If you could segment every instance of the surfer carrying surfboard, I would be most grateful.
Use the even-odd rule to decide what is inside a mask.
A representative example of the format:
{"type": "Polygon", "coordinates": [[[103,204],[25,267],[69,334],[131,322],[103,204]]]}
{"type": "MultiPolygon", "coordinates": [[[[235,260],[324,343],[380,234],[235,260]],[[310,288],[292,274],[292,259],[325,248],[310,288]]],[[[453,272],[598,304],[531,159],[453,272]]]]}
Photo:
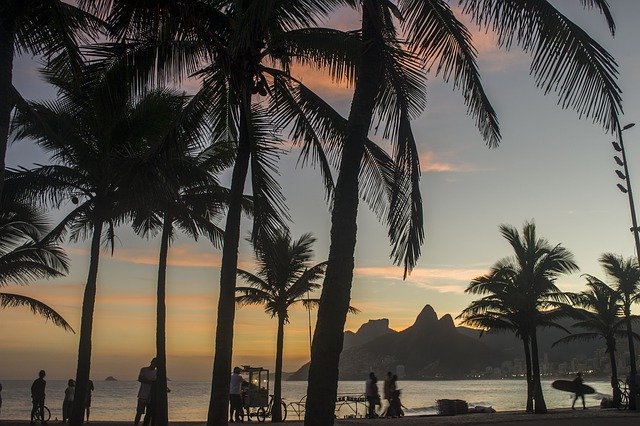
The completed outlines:
{"type": "Polygon", "coordinates": [[[587,409],[586,408],[584,393],[582,388],[583,382],[582,373],[578,371],[576,378],[572,381],[575,385],[575,396],[572,405],[572,409],[575,410],[575,404],[579,397],[583,400],[582,401],[583,409],[587,409]]]}

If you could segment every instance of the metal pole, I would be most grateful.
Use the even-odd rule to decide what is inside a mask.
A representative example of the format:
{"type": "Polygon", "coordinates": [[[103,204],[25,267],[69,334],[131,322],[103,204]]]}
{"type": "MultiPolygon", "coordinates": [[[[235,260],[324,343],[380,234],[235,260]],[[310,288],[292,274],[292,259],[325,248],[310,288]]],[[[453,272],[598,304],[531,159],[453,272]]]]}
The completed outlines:
{"type": "MultiPolygon", "coordinates": [[[[634,200],[625,149],[622,135],[622,131],[634,126],[632,125],[628,125],[623,128],[618,130],[618,138],[620,145],[622,156],[628,198],[632,223],[631,231],[634,236],[636,252],[636,260],[638,260],[638,256],[640,253],[640,238],[636,215],[634,200]]],[[[637,391],[636,376],[637,374],[634,343],[632,341],[629,346],[630,364],[630,373],[631,377],[630,384],[629,407],[632,411],[637,409],[636,398],[637,391]]]]}

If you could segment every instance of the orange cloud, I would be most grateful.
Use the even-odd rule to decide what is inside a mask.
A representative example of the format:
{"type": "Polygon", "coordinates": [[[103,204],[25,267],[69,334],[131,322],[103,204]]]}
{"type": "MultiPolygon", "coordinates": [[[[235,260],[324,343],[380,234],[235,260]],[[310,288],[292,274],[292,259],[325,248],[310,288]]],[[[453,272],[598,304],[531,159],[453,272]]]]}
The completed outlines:
{"type": "MultiPolygon", "coordinates": [[[[442,293],[463,293],[468,282],[472,279],[485,273],[487,269],[469,268],[453,268],[446,267],[442,268],[417,268],[407,277],[406,281],[418,287],[436,291],[442,293]],[[446,281],[457,281],[457,283],[450,283],[446,281]]],[[[354,272],[357,276],[364,277],[375,277],[394,280],[402,280],[403,268],[395,266],[386,266],[384,267],[368,267],[356,268],[354,272]]]]}
{"type": "Polygon", "coordinates": [[[438,158],[434,152],[430,151],[427,151],[420,154],[419,158],[420,158],[421,171],[423,172],[448,173],[446,172],[469,173],[476,172],[485,170],[470,164],[460,164],[444,161],[438,158]]]}

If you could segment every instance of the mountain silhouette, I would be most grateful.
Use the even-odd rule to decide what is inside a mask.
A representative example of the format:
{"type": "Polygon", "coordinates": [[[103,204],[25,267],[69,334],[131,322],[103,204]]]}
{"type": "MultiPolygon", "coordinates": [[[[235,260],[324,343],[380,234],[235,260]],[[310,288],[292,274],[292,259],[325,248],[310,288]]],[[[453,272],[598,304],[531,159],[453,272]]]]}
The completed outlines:
{"type": "MultiPolygon", "coordinates": [[[[405,378],[419,379],[464,377],[470,370],[481,368],[490,364],[496,357],[494,351],[475,338],[458,332],[450,315],[445,315],[439,319],[433,308],[427,304],[419,314],[413,325],[402,331],[396,332],[388,328],[388,320],[371,321],[354,333],[349,334],[345,333],[345,343],[365,342],[356,346],[345,346],[340,358],[340,380],[360,380],[372,370],[380,374],[387,371],[396,371],[398,366],[404,366],[405,378]]],[[[291,375],[290,380],[306,380],[309,364],[305,364],[301,369],[291,375]]]]}
{"type": "MultiPolygon", "coordinates": [[[[404,371],[404,379],[414,379],[463,378],[473,370],[482,371],[488,366],[497,367],[505,361],[524,357],[522,342],[511,333],[482,333],[478,330],[465,327],[456,327],[451,315],[447,314],[439,318],[431,305],[426,305],[418,315],[413,325],[399,332],[389,329],[389,319],[371,320],[363,325],[355,332],[347,331],[344,335],[344,345],[339,366],[341,380],[360,380],[367,376],[370,370],[382,375],[388,371],[404,371]]],[[[602,347],[602,343],[598,340],[561,345],[552,348],[552,343],[566,335],[565,331],[557,329],[539,329],[538,334],[539,354],[541,362],[546,353],[550,362],[562,362],[577,358],[591,357],[595,350],[602,347]]],[[[289,377],[289,380],[307,380],[308,362],[289,377]]],[[[565,329],[572,330],[572,319],[558,321],[565,329]]],[[[618,349],[625,350],[621,341],[618,349]]]]}

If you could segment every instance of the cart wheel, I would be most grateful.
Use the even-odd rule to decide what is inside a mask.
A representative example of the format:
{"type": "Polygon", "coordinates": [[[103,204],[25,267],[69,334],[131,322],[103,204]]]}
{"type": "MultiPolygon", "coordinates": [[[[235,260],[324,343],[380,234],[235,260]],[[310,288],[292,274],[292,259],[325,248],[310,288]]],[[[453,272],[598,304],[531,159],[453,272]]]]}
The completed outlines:
{"type": "Polygon", "coordinates": [[[281,411],[282,417],[282,421],[285,421],[287,416],[287,407],[284,401],[281,401],[282,408],[281,411]]]}
{"type": "Polygon", "coordinates": [[[256,415],[258,421],[260,422],[264,422],[266,418],[266,412],[264,408],[263,407],[259,407],[257,410],[256,415]]]}

